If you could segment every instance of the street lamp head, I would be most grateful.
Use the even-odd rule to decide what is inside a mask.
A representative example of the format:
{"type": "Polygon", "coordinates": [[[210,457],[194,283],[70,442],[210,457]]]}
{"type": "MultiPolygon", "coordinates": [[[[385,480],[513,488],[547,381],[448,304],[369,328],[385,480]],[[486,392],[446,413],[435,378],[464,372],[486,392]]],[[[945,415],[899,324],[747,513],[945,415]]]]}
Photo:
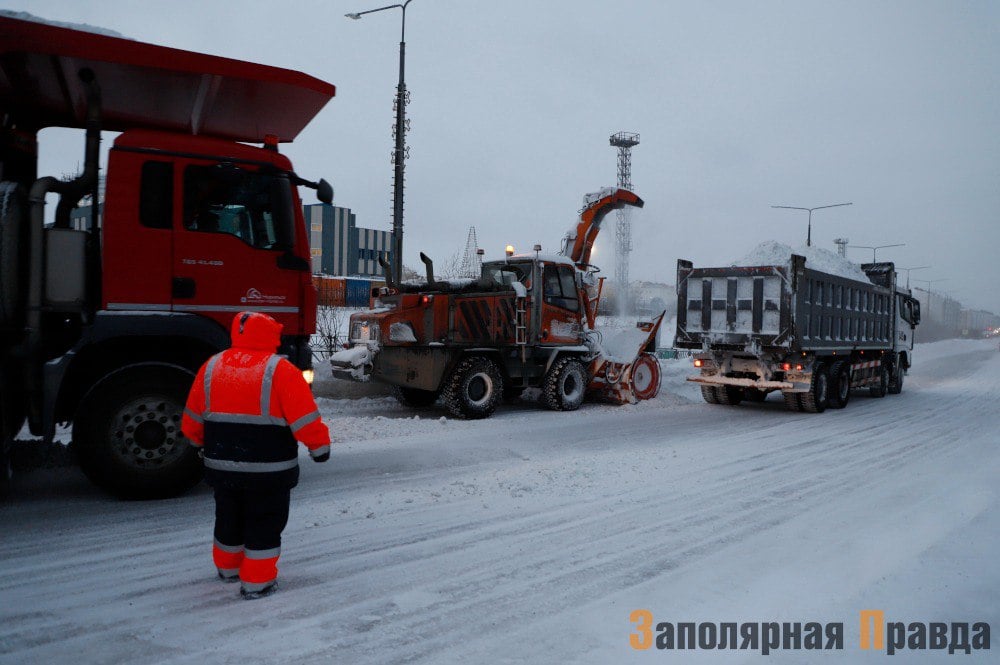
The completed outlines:
{"type": "Polygon", "coordinates": [[[345,17],[355,20],[357,20],[361,19],[361,15],[358,13],[347,13],[349,14],[345,14],[345,17]]]}

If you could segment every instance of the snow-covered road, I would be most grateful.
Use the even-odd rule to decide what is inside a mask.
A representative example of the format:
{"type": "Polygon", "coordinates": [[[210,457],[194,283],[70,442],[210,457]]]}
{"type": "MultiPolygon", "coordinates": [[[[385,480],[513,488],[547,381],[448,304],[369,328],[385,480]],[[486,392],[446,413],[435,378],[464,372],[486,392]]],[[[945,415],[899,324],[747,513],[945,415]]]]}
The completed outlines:
{"type": "MultiPolygon", "coordinates": [[[[686,361],[665,363],[664,391],[657,400],[626,407],[589,404],[576,413],[552,413],[526,403],[504,407],[489,421],[446,420],[443,410],[408,411],[387,397],[319,400],[338,445],[329,464],[315,465],[302,455],[303,471],[284,538],[279,593],[258,602],[240,602],[237,589],[216,580],[210,557],[213,505],[208,487],[163,503],[123,503],[103,496],[74,469],[31,472],[21,479],[14,497],[0,508],[0,662],[332,663],[432,663],[805,662],[865,662],[885,655],[858,651],[858,610],[877,607],[897,621],[985,621],[1000,627],[1000,516],[998,512],[1000,357],[994,342],[949,342],[921,345],[902,394],[877,400],[857,392],[846,409],[817,415],[786,412],[778,395],[759,405],[727,407],[704,405],[694,386],[683,383],[686,361]],[[659,622],[844,621],[846,647],[840,652],[670,652],[629,649],[629,611],[648,608],[659,622]]],[[[906,663],[950,660],[946,650],[906,654],[906,663]]],[[[961,657],[962,662],[998,662],[992,649],[961,657]]]]}

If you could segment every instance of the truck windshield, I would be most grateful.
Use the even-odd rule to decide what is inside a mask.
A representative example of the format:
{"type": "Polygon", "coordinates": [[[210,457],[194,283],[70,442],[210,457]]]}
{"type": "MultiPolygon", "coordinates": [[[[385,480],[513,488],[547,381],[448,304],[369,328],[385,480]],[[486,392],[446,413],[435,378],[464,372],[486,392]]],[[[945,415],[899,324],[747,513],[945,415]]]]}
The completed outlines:
{"type": "Polygon", "coordinates": [[[209,166],[188,166],[184,173],[184,223],[186,230],[233,235],[252,247],[263,249],[291,250],[294,243],[294,218],[289,180],[285,175],[247,170],[228,164],[209,166]]]}
{"type": "Polygon", "coordinates": [[[531,263],[508,263],[504,262],[485,264],[482,268],[480,283],[484,285],[510,285],[516,282],[524,283],[526,290],[531,288],[531,263]]]}

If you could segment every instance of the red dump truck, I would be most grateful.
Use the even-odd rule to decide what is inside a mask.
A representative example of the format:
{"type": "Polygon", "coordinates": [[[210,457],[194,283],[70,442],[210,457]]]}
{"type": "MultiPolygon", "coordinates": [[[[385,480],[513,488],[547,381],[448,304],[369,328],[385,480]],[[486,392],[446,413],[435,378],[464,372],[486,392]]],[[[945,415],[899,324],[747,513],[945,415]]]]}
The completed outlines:
{"type": "Polygon", "coordinates": [[[10,442],[26,421],[32,434],[51,441],[57,423],[72,423],[72,446],[86,475],[108,490],[129,497],[165,496],[185,490],[200,479],[201,463],[179,432],[185,395],[197,368],[206,358],[229,344],[228,325],[235,311],[265,311],[284,325],[281,351],[306,372],[312,368],[308,341],[315,328],[316,292],[311,280],[310,251],[297,185],[316,187],[320,200],[332,200],[330,185],[302,180],[277,145],[294,139],[335,93],[334,86],[302,73],[0,16],[0,363],[0,484],[8,483],[10,442]],[[55,126],[85,129],[82,174],[67,180],[37,174],[38,130],[55,126]],[[106,188],[100,214],[74,226],[70,215],[84,197],[97,203],[101,131],[120,131],[107,157],[106,188]],[[46,194],[59,195],[55,215],[46,220],[46,194]]]}
{"type": "Polygon", "coordinates": [[[697,268],[689,261],[679,259],[677,267],[678,311],[674,346],[691,350],[698,373],[687,380],[699,383],[705,402],[734,406],[744,400],[763,401],[769,392],[781,392],[788,409],[815,413],[846,406],[854,389],[866,388],[875,397],[899,393],[911,362],[915,328],[920,319],[919,303],[907,289],[897,288],[895,267],[891,262],[860,265],[864,274],[855,278],[810,268],[806,257],[792,254],[786,264],[697,268]]]}
{"type": "Polygon", "coordinates": [[[552,410],[575,410],[589,393],[620,403],[655,397],[659,389],[659,365],[652,353],[662,315],[645,326],[622,357],[608,354],[594,325],[602,282],[589,258],[604,217],[611,211],[627,206],[642,207],[642,199],[624,189],[607,189],[589,196],[575,231],[568,236],[562,255],[524,254],[484,263],[478,279],[447,281],[434,279],[432,260],[421,254],[426,267],[426,281],[415,284],[389,284],[379,296],[374,309],[353,314],[350,320],[350,348],[333,355],[330,360],[335,377],[365,381],[373,379],[393,386],[398,400],[411,407],[429,406],[440,398],[453,416],[472,419],[490,417],[504,396],[518,395],[528,387],[539,388],[542,402],[552,410]]]}

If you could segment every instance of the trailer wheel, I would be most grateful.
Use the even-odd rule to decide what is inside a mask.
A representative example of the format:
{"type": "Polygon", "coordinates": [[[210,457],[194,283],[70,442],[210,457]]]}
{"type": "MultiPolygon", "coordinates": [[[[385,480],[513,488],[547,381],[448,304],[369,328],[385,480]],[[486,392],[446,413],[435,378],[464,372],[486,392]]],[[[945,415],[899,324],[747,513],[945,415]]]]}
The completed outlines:
{"type": "Polygon", "coordinates": [[[716,390],[718,402],[720,404],[734,406],[739,405],[744,396],[742,388],[726,385],[724,386],[718,386],[716,390]]]}
{"type": "Polygon", "coordinates": [[[545,406],[551,410],[570,411],[578,409],[584,398],[588,382],[586,369],[582,362],[572,357],[565,357],[556,361],[543,379],[542,390],[542,400],[545,406]]]}
{"type": "Polygon", "coordinates": [[[879,366],[878,382],[869,388],[871,397],[880,398],[885,397],[888,391],[890,382],[890,375],[888,367],[884,363],[879,366]]]}
{"type": "Polygon", "coordinates": [[[660,388],[661,373],[658,360],[652,354],[642,353],[635,361],[632,368],[631,378],[633,394],[640,400],[648,400],[656,397],[660,388]]]}
{"type": "Polygon", "coordinates": [[[24,289],[20,288],[23,262],[21,261],[27,204],[23,188],[13,182],[0,182],[0,327],[17,327],[23,308],[24,289]]]}
{"type": "Polygon", "coordinates": [[[812,374],[812,381],[809,392],[801,394],[801,402],[803,411],[814,413],[822,413],[829,405],[829,399],[830,377],[827,367],[822,363],[817,363],[814,368],[812,374]]]}
{"type": "Polygon", "coordinates": [[[443,392],[443,396],[446,407],[453,416],[474,419],[487,418],[493,414],[502,397],[503,391],[503,380],[500,370],[492,360],[481,356],[471,356],[462,360],[449,377],[443,392]]]}
{"type": "Polygon", "coordinates": [[[838,361],[832,365],[829,374],[831,379],[829,405],[832,408],[841,409],[847,406],[850,398],[850,366],[849,362],[843,361],[838,361]]]}
{"type": "Polygon", "coordinates": [[[718,398],[715,386],[701,385],[700,387],[703,398],[705,401],[711,404],[719,404],[718,398]]]}
{"type": "Polygon", "coordinates": [[[181,418],[192,377],[181,370],[165,366],[147,366],[123,370],[95,386],[80,405],[73,428],[73,445],[83,471],[97,485],[124,498],[137,499],[162,498],[176,495],[195,485],[202,477],[202,465],[195,450],[181,432],[181,418]]]}
{"type": "Polygon", "coordinates": [[[889,381],[887,390],[889,394],[899,394],[902,392],[905,370],[901,362],[897,361],[894,365],[891,374],[891,380],[889,381]]]}
{"type": "Polygon", "coordinates": [[[434,405],[440,395],[439,391],[432,391],[400,386],[394,386],[393,391],[394,396],[402,405],[414,408],[428,408],[434,405]]]}

